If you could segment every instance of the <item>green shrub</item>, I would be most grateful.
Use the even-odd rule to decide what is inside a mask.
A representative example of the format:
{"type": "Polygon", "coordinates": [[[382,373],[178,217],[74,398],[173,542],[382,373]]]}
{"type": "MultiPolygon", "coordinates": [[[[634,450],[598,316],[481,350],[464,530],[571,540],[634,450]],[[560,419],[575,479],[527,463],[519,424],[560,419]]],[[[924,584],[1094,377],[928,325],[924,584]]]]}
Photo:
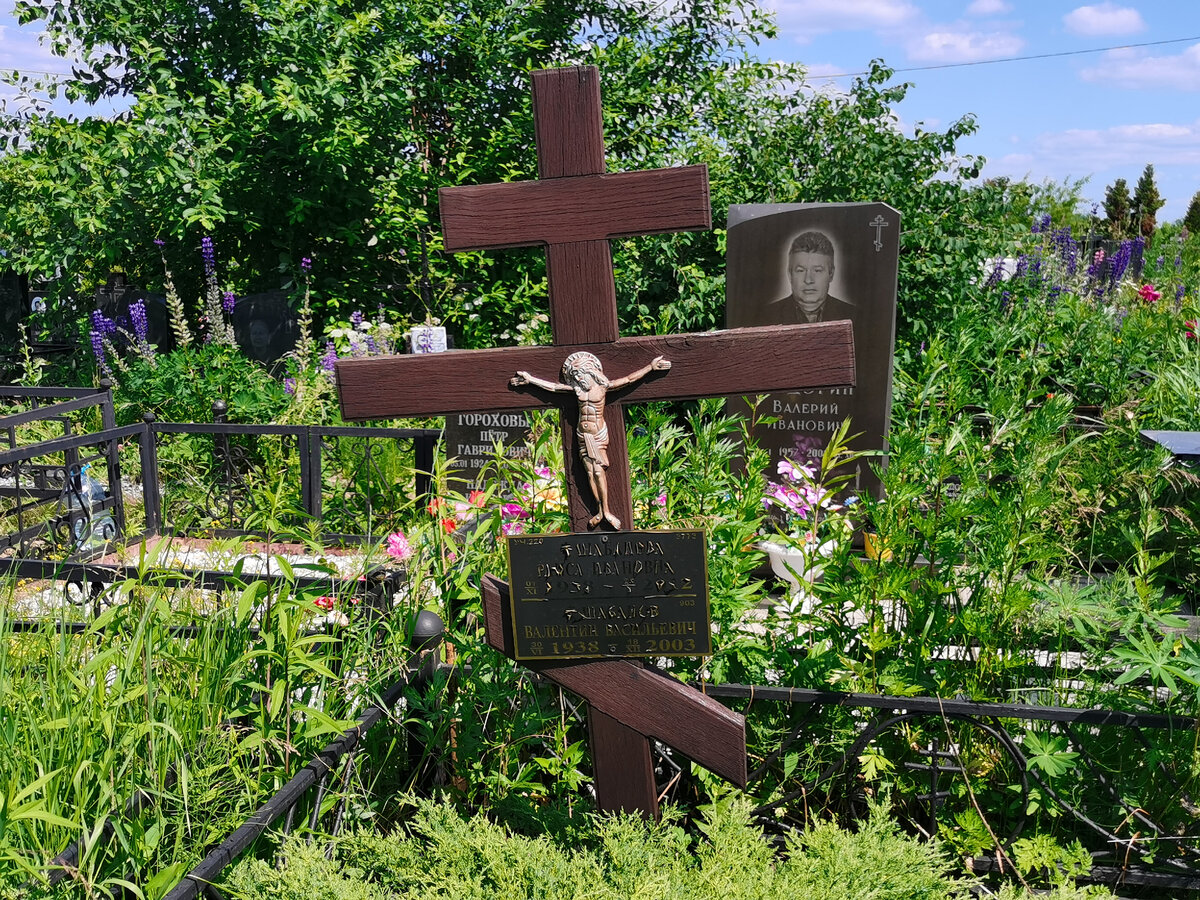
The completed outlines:
{"type": "Polygon", "coordinates": [[[709,900],[715,897],[772,900],[797,897],[849,900],[929,900],[967,897],[969,884],[949,877],[952,864],[939,846],[900,835],[882,803],[853,832],[822,823],[789,842],[785,859],[780,859],[751,822],[749,802],[728,796],[705,808],[698,837],[679,826],[678,814],[669,812],[658,825],[633,818],[588,818],[569,841],[550,835],[530,837],[517,834],[481,814],[465,819],[453,806],[423,803],[405,831],[389,837],[365,832],[335,839],[332,861],[325,858],[325,848],[294,835],[282,845],[282,868],[260,860],[242,862],[221,888],[233,897],[311,900],[330,898],[454,898],[458,900],[503,900],[507,898],[556,898],[709,900]]]}

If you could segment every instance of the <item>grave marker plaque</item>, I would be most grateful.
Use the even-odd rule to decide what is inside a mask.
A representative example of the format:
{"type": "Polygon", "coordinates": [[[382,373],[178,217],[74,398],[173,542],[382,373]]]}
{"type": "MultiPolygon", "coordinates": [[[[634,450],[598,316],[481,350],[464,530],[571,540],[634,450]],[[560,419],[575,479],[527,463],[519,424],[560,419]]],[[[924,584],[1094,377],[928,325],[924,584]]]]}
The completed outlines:
{"type": "Polygon", "coordinates": [[[706,540],[703,530],[667,530],[585,534],[510,536],[507,541],[511,590],[515,658],[519,660],[646,656],[651,657],[710,655],[712,651],[706,572],[706,540]]]}
{"type": "MultiPolygon", "coordinates": [[[[856,355],[857,386],[771,393],[758,411],[777,420],[756,426],[754,436],[772,454],[768,477],[776,480],[777,462],[786,457],[802,463],[820,459],[830,435],[846,417],[852,418],[850,433],[862,433],[851,445],[854,449],[885,452],[890,415],[900,219],[899,212],[882,203],[849,203],[841,204],[755,204],[730,207],[728,218],[726,323],[728,327],[779,325],[818,321],[851,321],[856,355]]],[[[879,496],[880,484],[865,460],[856,472],[856,491],[868,490],[879,496]]],[[[733,406],[744,413],[748,408],[739,402],[733,406]]]]}
{"type": "Polygon", "coordinates": [[[502,446],[506,459],[524,459],[529,457],[530,450],[526,440],[530,426],[528,415],[521,411],[498,411],[494,412],[464,412],[447,416],[443,433],[443,444],[446,455],[454,459],[454,468],[446,480],[451,488],[462,491],[481,487],[482,471],[493,460],[496,444],[502,446]]]}

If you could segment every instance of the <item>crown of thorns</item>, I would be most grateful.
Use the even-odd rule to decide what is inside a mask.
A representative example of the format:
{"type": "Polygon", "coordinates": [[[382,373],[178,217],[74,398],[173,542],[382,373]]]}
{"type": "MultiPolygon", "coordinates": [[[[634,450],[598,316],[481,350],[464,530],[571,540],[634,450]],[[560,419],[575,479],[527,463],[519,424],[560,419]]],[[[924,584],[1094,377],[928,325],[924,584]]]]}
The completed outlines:
{"type": "Polygon", "coordinates": [[[564,362],[562,369],[563,381],[574,380],[577,374],[584,371],[596,374],[602,374],[602,366],[599,360],[594,354],[584,351],[579,351],[568,356],[564,362]]]}

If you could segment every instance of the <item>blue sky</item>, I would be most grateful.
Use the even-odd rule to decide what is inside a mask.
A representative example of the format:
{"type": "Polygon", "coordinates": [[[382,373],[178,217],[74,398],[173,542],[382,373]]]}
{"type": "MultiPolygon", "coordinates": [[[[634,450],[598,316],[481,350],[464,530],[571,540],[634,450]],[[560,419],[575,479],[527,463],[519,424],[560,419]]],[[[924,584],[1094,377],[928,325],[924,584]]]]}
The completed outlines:
{"type": "MultiPolygon", "coordinates": [[[[1200,183],[1200,0],[1143,0],[1139,2],[1030,2],[1026,0],[766,0],[776,11],[781,37],[762,49],[763,57],[805,63],[811,77],[860,72],[872,58],[882,58],[895,69],[969,63],[925,71],[898,72],[896,77],[915,84],[898,112],[906,129],[918,121],[941,129],[968,112],[977,116],[978,134],[960,144],[960,150],[987,157],[983,176],[1007,175],[1035,180],[1090,177],[1084,196],[1099,202],[1107,185],[1124,176],[1132,189],[1147,162],[1153,164],[1159,188],[1167,203],[1159,213],[1160,222],[1181,218],[1200,183]],[[1003,62],[1009,58],[1169,41],[1192,37],[1182,42],[1045,59],[1003,62]]],[[[832,84],[847,87],[851,79],[837,78],[832,84]]]]}
{"type": "MultiPolygon", "coordinates": [[[[1007,175],[1035,180],[1091,177],[1084,194],[1097,202],[1114,178],[1124,177],[1132,188],[1147,162],[1154,164],[1159,187],[1167,203],[1159,215],[1161,221],[1180,218],[1200,184],[1200,0],[1149,0],[1084,4],[1022,0],[764,0],[776,11],[781,37],[762,48],[763,57],[804,62],[812,79],[860,71],[877,56],[898,70],[917,67],[954,65],[934,70],[899,72],[897,77],[915,83],[899,112],[904,128],[918,122],[941,129],[968,112],[977,116],[979,132],[961,144],[961,151],[987,156],[984,176],[1007,175]],[[1054,58],[1004,62],[1008,58],[1169,41],[1192,40],[1054,58]]],[[[0,68],[63,72],[67,65],[38,44],[36,31],[19,27],[7,11],[0,15],[0,68]]],[[[834,78],[828,84],[847,87],[850,78],[834,78]]]]}

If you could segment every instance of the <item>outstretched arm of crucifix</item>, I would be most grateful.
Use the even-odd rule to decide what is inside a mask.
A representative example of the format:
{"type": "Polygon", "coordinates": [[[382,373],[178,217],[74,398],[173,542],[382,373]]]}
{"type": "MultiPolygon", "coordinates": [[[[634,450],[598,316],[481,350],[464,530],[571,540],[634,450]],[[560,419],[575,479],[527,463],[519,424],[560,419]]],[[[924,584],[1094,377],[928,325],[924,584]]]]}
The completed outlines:
{"type": "Polygon", "coordinates": [[[532,375],[526,371],[518,371],[510,381],[510,385],[515,388],[522,387],[531,384],[549,391],[556,392],[571,392],[575,389],[569,385],[545,380],[532,375]]]}
{"type": "Polygon", "coordinates": [[[662,356],[658,356],[645,366],[626,376],[612,380],[609,385],[610,389],[620,388],[637,381],[643,378],[652,371],[666,371],[670,369],[672,364],[662,356]]]}

